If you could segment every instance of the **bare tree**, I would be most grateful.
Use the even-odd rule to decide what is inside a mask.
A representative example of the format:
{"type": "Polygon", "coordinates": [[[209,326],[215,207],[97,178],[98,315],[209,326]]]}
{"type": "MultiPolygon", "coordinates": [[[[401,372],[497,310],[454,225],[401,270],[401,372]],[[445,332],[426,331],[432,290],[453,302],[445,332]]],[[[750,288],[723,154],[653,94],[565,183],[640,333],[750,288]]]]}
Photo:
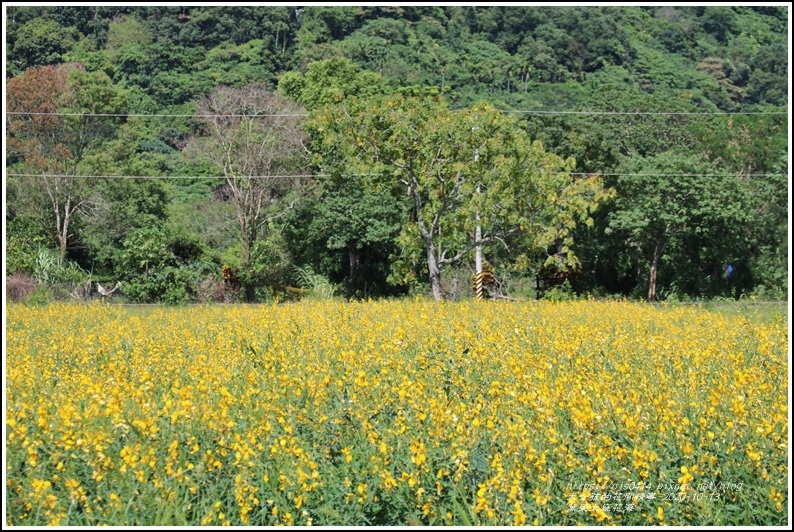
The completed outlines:
{"type": "MultiPolygon", "coordinates": [[[[243,250],[243,263],[248,275],[251,270],[251,250],[262,230],[269,222],[283,215],[292,207],[297,196],[293,194],[301,183],[301,155],[306,152],[302,110],[298,105],[267,89],[265,85],[252,85],[244,88],[221,87],[195,101],[198,109],[197,119],[205,126],[205,136],[192,139],[185,151],[208,158],[222,173],[234,204],[243,250]],[[292,201],[284,201],[292,195],[292,201]]],[[[247,286],[246,295],[249,300],[253,297],[253,286],[247,286]]]]}

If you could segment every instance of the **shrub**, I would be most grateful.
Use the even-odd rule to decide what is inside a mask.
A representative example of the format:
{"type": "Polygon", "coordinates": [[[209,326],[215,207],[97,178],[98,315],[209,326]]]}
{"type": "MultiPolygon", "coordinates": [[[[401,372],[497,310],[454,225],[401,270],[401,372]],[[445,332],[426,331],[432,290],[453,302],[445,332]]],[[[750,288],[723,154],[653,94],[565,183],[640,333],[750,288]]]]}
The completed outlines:
{"type": "Polygon", "coordinates": [[[186,303],[194,296],[197,280],[195,272],[186,267],[178,268],[171,266],[166,266],[160,270],[134,278],[126,282],[125,293],[130,301],[144,303],[162,302],[167,304],[174,305],[186,303]]]}
{"type": "Polygon", "coordinates": [[[578,297],[571,287],[570,282],[566,279],[562,285],[556,286],[546,291],[543,296],[543,300],[558,301],[576,301],[578,297]]]}
{"type": "Polygon", "coordinates": [[[196,291],[196,300],[201,303],[216,302],[224,302],[231,299],[231,291],[227,288],[226,283],[222,280],[218,280],[211,276],[206,276],[198,285],[196,291]]]}
{"type": "Polygon", "coordinates": [[[8,300],[16,302],[27,300],[31,295],[36,287],[36,283],[34,279],[28,275],[21,273],[16,273],[6,278],[6,296],[8,300]]]}
{"type": "Polygon", "coordinates": [[[33,231],[29,227],[17,220],[13,220],[7,224],[6,231],[6,252],[5,256],[7,273],[11,274],[16,272],[33,273],[36,261],[37,252],[36,247],[30,244],[40,244],[44,239],[33,231]]]}
{"type": "Polygon", "coordinates": [[[53,299],[51,290],[45,285],[37,284],[30,295],[26,302],[33,305],[45,305],[50,303],[53,299]]]}

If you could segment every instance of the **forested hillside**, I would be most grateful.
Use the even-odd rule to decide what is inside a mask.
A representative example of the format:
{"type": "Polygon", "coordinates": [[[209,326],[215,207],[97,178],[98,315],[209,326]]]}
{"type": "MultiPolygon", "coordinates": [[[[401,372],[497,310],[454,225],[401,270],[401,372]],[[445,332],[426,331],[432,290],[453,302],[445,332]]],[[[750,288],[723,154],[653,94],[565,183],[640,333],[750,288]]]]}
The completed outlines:
{"type": "Polygon", "coordinates": [[[788,290],[788,7],[54,7],[6,7],[6,269],[16,293],[46,298],[65,292],[81,298],[81,283],[119,281],[124,299],[137,302],[258,301],[296,297],[372,297],[432,293],[438,298],[471,297],[475,250],[483,250],[486,288],[492,296],[625,296],[654,300],[721,297],[785,298],[788,290]]]}

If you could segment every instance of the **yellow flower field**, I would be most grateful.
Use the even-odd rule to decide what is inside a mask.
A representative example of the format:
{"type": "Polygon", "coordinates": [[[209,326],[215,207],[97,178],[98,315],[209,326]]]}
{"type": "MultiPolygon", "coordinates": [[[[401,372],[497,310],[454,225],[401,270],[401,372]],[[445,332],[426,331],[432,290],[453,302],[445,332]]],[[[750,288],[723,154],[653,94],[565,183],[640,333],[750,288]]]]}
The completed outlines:
{"type": "Polygon", "coordinates": [[[788,503],[787,323],[764,324],[690,308],[662,308],[623,302],[524,303],[399,301],[358,303],[308,302],[286,305],[139,309],[102,304],[7,307],[6,398],[6,493],[7,525],[186,524],[192,525],[491,524],[786,524],[788,503]]]}

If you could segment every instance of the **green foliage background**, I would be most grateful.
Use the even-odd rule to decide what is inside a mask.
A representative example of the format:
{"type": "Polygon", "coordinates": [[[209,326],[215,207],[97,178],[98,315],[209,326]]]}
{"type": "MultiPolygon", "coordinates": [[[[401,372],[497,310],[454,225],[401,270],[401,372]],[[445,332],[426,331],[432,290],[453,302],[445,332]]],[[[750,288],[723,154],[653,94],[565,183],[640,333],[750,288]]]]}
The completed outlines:
{"type": "MultiPolygon", "coordinates": [[[[90,204],[76,213],[66,259],[99,280],[125,279],[125,296],[131,300],[181,302],[196,299],[202,278],[220,279],[222,267],[239,260],[233,208],[222,180],[187,178],[220,175],[217,169],[184,155],[189,139],[202,135],[192,101],[222,85],[240,87],[263,82],[313,112],[353,97],[366,101],[387,94],[442,98],[452,110],[470,107],[483,98],[502,110],[674,113],[786,112],[788,103],[788,8],[767,6],[647,7],[308,6],[304,7],[7,6],[6,79],[22,76],[32,68],[68,63],[79,65],[69,78],[75,100],[61,104],[60,112],[131,113],[158,117],[66,118],[71,129],[88,131],[77,165],[81,175],[181,176],[185,179],[96,181],[90,204]],[[139,265],[150,241],[158,243],[155,273],[139,265]],[[191,251],[180,254],[173,250],[186,242],[191,251]]],[[[500,277],[541,275],[549,289],[566,281],[566,292],[643,297],[648,289],[648,246],[659,230],[667,242],[658,264],[660,299],[755,295],[784,298],[788,289],[787,115],[615,114],[525,114],[521,127],[547,151],[573,162],[576,174],[604,173],[613,197],[592,214],[592,225],[578,224],[569,237],[580,267],[549,277],[540,269],[563,245],[521,255],[526,249],[494,249],[488,258],[500,277]],[[684,178],[630,177],[630,173],[694,173],[684,178]],[[724,273],[729,262],[738,274],[728,279],[724,273]],[[730,174],[716,179],[699,174],[730,174]]],[[[317,179],[290,211],[262,236],[252,279],[260,299],[277,298],[293,281],[294,266],[324,277],[345,297],[389,296],[426,288],[422,261],[413,259],[397,237],[412,209],[394,191],[367,189],[357,179],[317,179]],[[411,270],[396,276],[395,263],[411,270]]],[[[55,249],[58,243],[50,228],[53,222],[34,179],[8,177],[5,217],[7,271],[34,274],[37,245],[55,249]]],[[[30,169],[16,148],[5,151],[7,173],[24,173],[30,169]]]]}

